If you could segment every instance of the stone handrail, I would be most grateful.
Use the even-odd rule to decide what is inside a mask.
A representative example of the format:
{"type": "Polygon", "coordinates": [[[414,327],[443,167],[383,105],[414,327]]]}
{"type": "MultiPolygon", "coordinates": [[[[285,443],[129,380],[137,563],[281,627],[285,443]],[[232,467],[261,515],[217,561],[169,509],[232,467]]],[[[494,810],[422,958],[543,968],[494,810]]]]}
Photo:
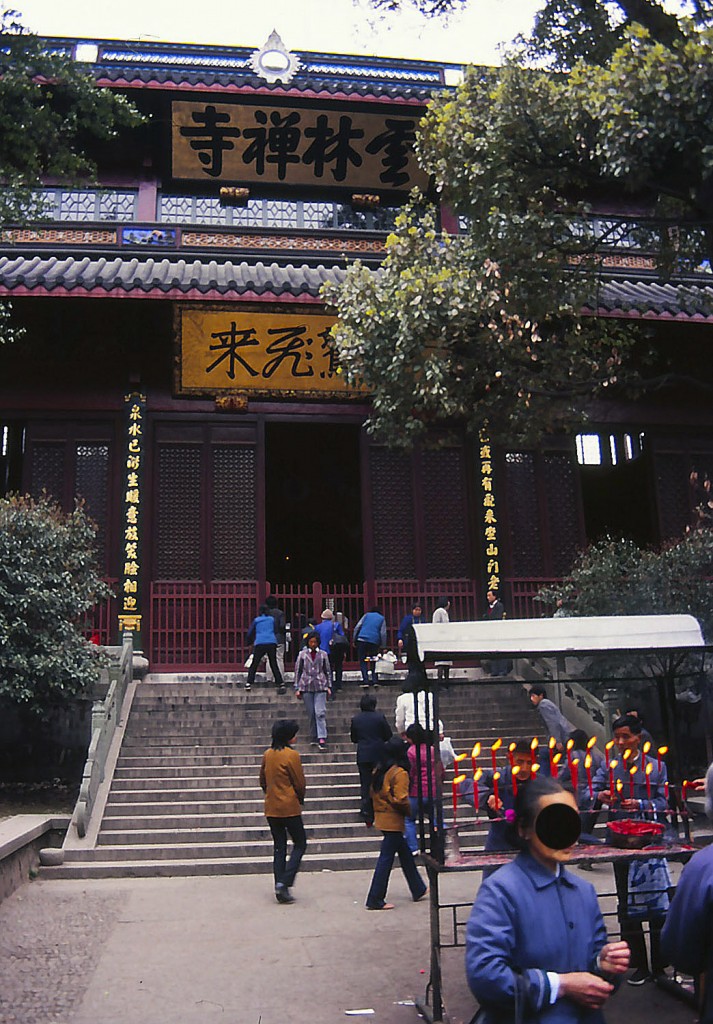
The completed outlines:
{"type": "Polygon", "coordinates": [[[104,779],[107,757],[121,713],[125,696],[133,675],[133,639],[131,633],[123,633],[123,646],[105,648],[111,659],[109,670],[109,685],[105,698],[94,703],[92,714],[92,735],[78,798],[72,821],[80,838],[85,838],[98,790],[104,779]]]}

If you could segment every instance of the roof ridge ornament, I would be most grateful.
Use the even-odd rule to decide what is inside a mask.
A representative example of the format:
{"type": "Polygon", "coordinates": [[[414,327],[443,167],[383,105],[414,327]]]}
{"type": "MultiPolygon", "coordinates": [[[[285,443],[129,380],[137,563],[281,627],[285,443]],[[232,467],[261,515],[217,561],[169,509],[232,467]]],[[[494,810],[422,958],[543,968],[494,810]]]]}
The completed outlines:
{"type": "Polygon", "coordinates": [[[273,30],[264,45],[250,56],[250,65],[255,73],[269,83],[280,81],[286,84],[290,82],[301,66],[299,58],[287,49],[277,31],[273,30]]]}

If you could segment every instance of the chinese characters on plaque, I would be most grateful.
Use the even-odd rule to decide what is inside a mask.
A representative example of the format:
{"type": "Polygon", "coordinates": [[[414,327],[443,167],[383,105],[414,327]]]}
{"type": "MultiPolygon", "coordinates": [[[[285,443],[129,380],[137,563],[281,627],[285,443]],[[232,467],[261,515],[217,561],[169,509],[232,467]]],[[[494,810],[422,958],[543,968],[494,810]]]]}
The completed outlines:
{"type": "Polygon", "coordinates": [[[124,492],[122,506],[122,517],[123,547],[121,565],[119,603],[119,632],[133,632],[135,645],[140,646],[141,619],[140,554],[141,502],[144,450],[144,425],[146,397],[137,393],[125,395],[126,411],[126,427],[124,492]]]}
{"type": "Polygon", "coordinates": [[[177,310],[178,350],[176,392],[186,394],[253,391],[265,393],[338,394],[344,397],[358,392],[347,387],[339,371],[330,339],[330,331],[335,321],[334,317],[309,313],[254,312],[233,306],[226,309],[179,306],[177,310]]]}
{"type": "Polygon", "coordinates": [[[482,495],[482,517],[485,563],[487,578],[486,590],[499,591],[501,577],[499,561],[500,557],[498,535],[498,526],[497,509],[493,484],[493,464],[491,452],[491,446],[488,436],[481,431],[479,439],[480,486],[482,495]]]}
{"type": "Polygon", "coordinates": [[[429,179],[417,165],[413,148],[420,113],[355,112],[227,103],[175,101],[172,110],[172,142],[173,178],[187,180],[252,182],[342,186],[349,189],[391,190],[409,190],[415,186],[425,190],[429,179]]]}

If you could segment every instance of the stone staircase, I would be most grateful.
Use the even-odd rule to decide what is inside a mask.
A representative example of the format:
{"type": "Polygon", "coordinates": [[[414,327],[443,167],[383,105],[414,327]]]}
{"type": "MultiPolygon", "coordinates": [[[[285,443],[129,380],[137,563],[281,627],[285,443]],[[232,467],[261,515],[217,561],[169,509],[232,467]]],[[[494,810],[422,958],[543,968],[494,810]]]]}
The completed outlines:
{"type": "MultiPolygon", "coordinates": [[[[308,786],[304,817],[309,843],[302,870],[337,870],[373,867],[381,833],[367,829],[358,817],[359,785],[354,749],[348,735],[351,716],[357,711],[361,690],[351,682],[328,707],[329,744],[324,754],[306,744],[306,713],[290,692],[280,697],[272,688],[256,686],[247,694],[239,676],[198,678],[150,677],[138,685],[95,842],[66,849],[63,864],[41,868],[43,877],[117,877],[270,872],[273,848],[263,812],[263,795],[258,782],[259,765],[275,718],[294,717],[302,726],[296,745],[301,754],[308,786]]],[[[541,723],[531,710],[522,686],[458,681],[441,694],[441,717],[457,752],[469,752],[477,739],[487,748],[500,736],[505,741],[498,763],[506,764],[505,746],[512,737],[531,736],[541,723]]],[[[482,846],[486,825],[467,808],[459,816],[461,850],[482,846]]],[[[380,708],[391,723],[399,684],[376,690],[380,708]]]]}

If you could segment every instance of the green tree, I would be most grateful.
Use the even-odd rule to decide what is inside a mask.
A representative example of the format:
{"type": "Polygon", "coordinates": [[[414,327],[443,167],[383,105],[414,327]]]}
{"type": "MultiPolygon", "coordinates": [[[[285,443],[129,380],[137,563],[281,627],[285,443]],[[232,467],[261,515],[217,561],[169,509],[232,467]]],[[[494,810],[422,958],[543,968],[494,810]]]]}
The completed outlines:
{"type": "MultiPolygon", "coordinates": [[[[436,192],[467,224],[466,234],[440,239],[421,205],[408,208],[388,242],[386,263],[376,282],[359,264],[350,268],[342,285],[325,292],[341,319],[334,333],[337,355],[348,380],[364,382],[374,394],[371,428],[387,437],[410,441],[434,423],[484,429],[504,441],[518,442],[571,423],[602,388],[621,387],[631,378],[632,355],[646,347],[634,330],[582,315],[596,308],[604,255],[620,228],[592,216],[602,204],[635,211],[635,240],[656,254],[661,275],[688,273],[713,256],[713,31],[705,25],[709,3],[699,4],[699,20],[676,19],[651,0],[613,4],[563,0],[546,4],[545,12],[560,8],[563,39],[577,16],[603,44],[590,61],[571,52],[567,74],[546,72],[531,65],[543,43],[523,44],[502,69],[472,69],[457,91],[435,97],[421,125],[418,150],[422,165],[433,177],[436,192]],[[637,10],[647,27],[626,21],[637,10]]],[[[551,32],[545,38],[558,53],[563,47],[551,32]]]]}
{"type": "MultiPolygon", "coordinates": [[[[121,131],[139,125],[143,119],[127,99],[114,91],[98,87],[89,71],[62,53],[48,49],[42,40],[22,27],[15,12],[3,10],[0,15],[0,204],[0,227],[9,223],[22,223],[41,216],[44,211],[36,193],[48,179],[69,183],[93,181],[97,170],[91,154],[96,146],[117,137],[121,131]]],[[[8,313],[9,303],[0,306],[0,342],[18,339],[8,313]]]]}
{"type": "Polygon", "coordinates": [[[95,560],[95,528],[79,504],[72,513],[66,514],[46,496],[38,500],[16,496],[0,500],[0,695],[39,717],[51,707],[67,703],[74,697],[90,693],[98,677],[101,660],[100,649],[83,638],[82,631],[87,615],[97,602],[109,596],[110,592],[99,576],[95,560]]]}

